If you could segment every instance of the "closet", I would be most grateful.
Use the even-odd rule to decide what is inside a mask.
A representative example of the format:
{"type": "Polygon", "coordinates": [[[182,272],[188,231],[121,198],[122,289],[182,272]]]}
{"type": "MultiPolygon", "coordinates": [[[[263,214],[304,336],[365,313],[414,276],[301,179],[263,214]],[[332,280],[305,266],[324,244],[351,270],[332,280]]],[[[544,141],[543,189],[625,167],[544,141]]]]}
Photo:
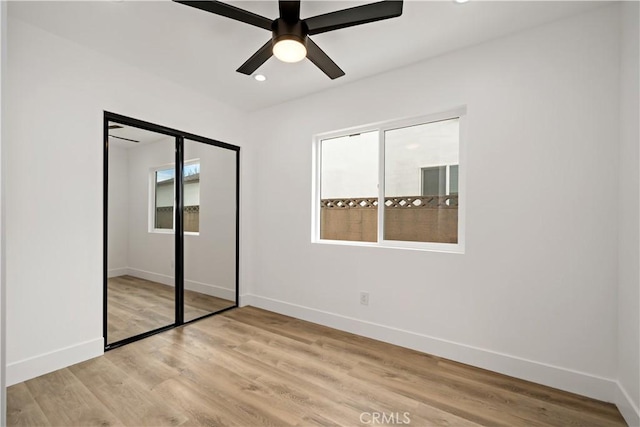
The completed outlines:
{"type": "Polygon", "coordinates": [[[239,239],[239,147],[229,144],[113,113],[104,112],[104,314],[103,331],[106,351],[163,331],[236,307],[238,303],[239,239]]]}

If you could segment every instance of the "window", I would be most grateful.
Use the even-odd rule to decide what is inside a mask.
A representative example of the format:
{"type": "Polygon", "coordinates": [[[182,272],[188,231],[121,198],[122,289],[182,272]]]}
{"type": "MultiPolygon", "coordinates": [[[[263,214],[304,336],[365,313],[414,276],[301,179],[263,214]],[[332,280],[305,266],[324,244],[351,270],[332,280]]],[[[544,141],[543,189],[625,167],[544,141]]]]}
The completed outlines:
{"type": "MultiPolygon", "coordinates": [[[[173,232],[174,228],[175,208],[175,165],[154,168],[151,172],[151,197],[150,212],[151,224],[150,231],[157,232],[173,232]]],[[[184,232],[199,233],[200,195],[200,164],[198,160],[192,160],[185,163],[183,169],[184,201],[183,224],[184,232]]]]}
{"type": "Polygon", "coordinates": [[[175,169],[173,168],[157,170],[154,173],[154,186],[155,190],[154,205],[154,229],[159,230],[173,230],[174,210],[174,195],[175,169]]]}
{"type": "Polygon", "coordinates": [[[383,123],[345,131],[320,135],[315,137],[316,181],[313,238],[315,242],[333,243],[350,242],[354,244],[463,252],[463,219],[461,198],[464,194],[460,175],[461,153],[460,131],[465,111],[460,109],[452,112],[415,119],[383,123]]]}
{"type": "Polygon", "coordinates": [[[344,240],[376,242],[377,235],[378,152],[377,148],[378,132],[366,132],[323,140],[321,170],[322,182],[320,188],[321,198],[321,239],[344,240]]]}
{"type": "Polygon", "coordinates": [[[436,195],[441,196],[445,195],[458,194],[458,165],[447,165],[443,166],[422,167],[421,192],[422,196],[436,195]]]}
{"type": "Polygon", "coordinates": [[[185,232],[199,233],[200,203],[200,162],[186,162],[183,170],[184,200],[183,223],[183,227],[185,232]]]}

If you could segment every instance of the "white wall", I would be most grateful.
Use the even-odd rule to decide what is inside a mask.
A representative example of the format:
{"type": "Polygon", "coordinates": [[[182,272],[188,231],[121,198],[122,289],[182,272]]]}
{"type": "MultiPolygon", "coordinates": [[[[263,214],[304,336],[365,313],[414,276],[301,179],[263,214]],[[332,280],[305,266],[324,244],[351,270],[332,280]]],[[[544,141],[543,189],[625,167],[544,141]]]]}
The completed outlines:
{"type": "Polygon", "coordinates": [[[235,182],[236,172],[236,155],[234,151],[186,140],[184,148],[184,158],[199,158],[201,166],[200,171],[200,222],[198,235],[185,235],[185,288],[229,299],[235,298],[235,276],[236,204],[235,182]]]}
{"type": "Polygon", "coordinates": [[[0,166],[0,283],[0,425],[6,425],[6,310],[6,297],[5,234],[5,206],[5,173],[6,169],[5,165],[6,159],[4,145],[6,141],[5,135],[6,129],[4,116],[7,106],[4,98],[5,90],[7,55],[7,2],[0,2],[0,166]]]}
{"type": "MultiPolygon", "coordinates": [[[[171,165],[175,160],[175,138],[165,138],[156,142],[129,149],[129,195],[128,212],[129,228],[127,236],[128,248],[128,267],[137,271],[131,273],[137,277],[144,277],[144,272],[159,275],[155,280],[164,283],[173,282],[174,242],[174,235],[169,233],[149,233],[149,185],[149,175],[152,168],[163,165],[171,165]]],[[[154,277],[145,277],[153,281],[154,277]]]]}
{"type": "Polygon", "coordinates": [[[453,53],[255,113],[251,118],[256,138],[254,170],[253,193],[260,214],[253,218],[251,295],[245,302],[483,367],[606,400],[613,400],[617,370],[617,245],[618,169],[619,14],[616,4],[592,12],[453,53]],[[467,140],[466,254],[457,254],[363,247],[311,244],[311,135],[379,121],[445,111],[461,105],[467,105],[467,140]],[[359,305],[359,291],[370,291],[369,307],[359,305]]]}
{"type": "Polygon", "coordinates": [[[103,109],[242,146],[242,127],[239,113],[202,96],[134,68],[117,62],[9,16],[8,84],[2,98],[12,107],[6,111],[5,155],[11,159],[5,171],[7,186],[6,192],[7,356],[7,383],[12,384],[102,353],[102,125],[103,109]],[[45,220],[44,211],[51,213],[45,220]]]}
{"type": "Polygon", "coordinates": [[[129,264],[128,260],[129,210],[129,175],[128,148],[111,145],[109,149],[109,159],[108,174],[109,178],[108,199],[108,271],[109,277],[124,275],[129,264]]]}
{"type": "Polygon", "coordinates": [[[619,215],[619,244],[618,249],[619,265],[618,318],[618,376],[620,387],[620,394],[616,402],[630,426],[640,426],[640,334],[640,252],[639,205],[640,134],[638,121],[640,116],[639,101],[640,55],[639,2],[625,2],[621,8],[622,31],[621,36],[620,125],[620,175],[618,211],[619,215]]]}

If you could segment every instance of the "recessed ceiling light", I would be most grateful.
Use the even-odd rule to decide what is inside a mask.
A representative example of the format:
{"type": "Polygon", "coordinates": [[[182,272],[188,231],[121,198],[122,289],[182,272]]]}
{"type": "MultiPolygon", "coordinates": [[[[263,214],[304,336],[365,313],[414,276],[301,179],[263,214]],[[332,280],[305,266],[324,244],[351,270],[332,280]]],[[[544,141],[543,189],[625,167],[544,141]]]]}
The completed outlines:
{"type": "Polygon", "coordinates": [[[261,74],[256,74],[253,76],[255,80],[261,82],[266,81],[267,77],[261,74]]]}
{"type": "Polygon", "coordinates": [[[454,2],[460,4],[466,3],[470,0],[454,0],[454,2]]]}

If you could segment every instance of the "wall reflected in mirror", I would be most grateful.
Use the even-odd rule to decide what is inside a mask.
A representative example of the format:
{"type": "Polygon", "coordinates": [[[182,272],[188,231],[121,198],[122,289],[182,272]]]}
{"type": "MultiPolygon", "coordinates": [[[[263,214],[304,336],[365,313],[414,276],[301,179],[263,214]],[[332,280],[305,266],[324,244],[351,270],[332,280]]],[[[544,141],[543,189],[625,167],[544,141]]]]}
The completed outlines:
{"type": "Polygon", "coordinates": [[[184,144],[184,208],[183,212],[184,236],[184,322],[194,320],[207,314],[234,306],[236,299],[236,203],[236,152],[223,148],[185,139],[184,144]]]}

